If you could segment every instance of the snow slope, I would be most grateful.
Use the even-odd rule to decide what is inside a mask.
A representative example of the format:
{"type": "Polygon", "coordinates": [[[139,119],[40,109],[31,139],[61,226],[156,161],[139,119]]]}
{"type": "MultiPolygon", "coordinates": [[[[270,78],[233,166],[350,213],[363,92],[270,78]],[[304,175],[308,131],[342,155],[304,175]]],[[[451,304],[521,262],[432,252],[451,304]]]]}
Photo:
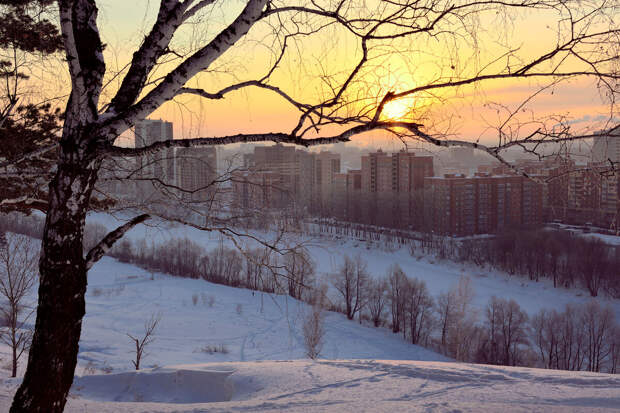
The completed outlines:
{"type": "MultiPolygon", "coordinates": [[[[87,306],[79,358],[82,364],[94,363],[115,369],[126,369],[130,367],[132,345],[126,334],[139,335],[152,314],[162,314],[155,342],[148,347],[143,366],[230,361],[293,359],[305,357],[300,320],[307,308],[305,304],[284,295],[271,295],[209,283],[203,280],[182,279],[160,274],[151,274],[135,266],[121,263],[106,257],[102,262],[93,267],[90,274],[87,295],[87,306]],[[225,354],[218,353],[210,354],[202,349],[208,346],[217,347],[223,346],[229,351],[225,354]]],[[[378,358],[416,360],[444,360],[442,356],[417,346],[413,346],[385,330],[361,326],[338,313],[327,313],[325,343],[322,356],[328,358],[378,358]]]]}
{"type": "MultiPolygon", "coordinates": [[[[398,263],[407,275],[421,279],[425,281],[431,295],[436,296],[454,286],[462,275],[470,277],[475,294],[474,305],[482,315],[490,298],[494,295],[508,299],[514,299],[530,316],[543,308],[562,310],[568,303],[584,303],[591,299],[585,289],[576,289],[554,288],[550,280],[531,281],[524,277],[514,276],[468,264],[460,264],[449,261],[441,261],[417,251],[415,258],[405,247],[394,251],[385,251],[380,243],[370,243],[344,238],[340,239],[325,237],[299,237],[291,236],[291,243],[304,243],[317,265],[317,273],[328,279],[342,261],[344,255],[354,256],[359,254],[367,263],[371,275],[375,277],[384,276],[392,264],[398,263]]],[[[134,240],[145,239],[157,243],[173,238],[189,237],[207,249],[214,249],[220,241],[219,234],[205,232],[186,226],[149,221],[148,225],[138,226],[128,233],[128,237],[134,240]]],[[[124,222],[106,214],[91,214],[88,221],[102,223],[109,228],[113,228],[124,222]]],[[[620,301],[606,297],[601,294],[597,299],[601,304],[612,306],[619,321],[620,319],[620,301]]],[[[620,237],[607,236],[606,242],[620,244],[620,237]]],[[[272,234],[258,234],[267,238],[272,234]]]]}

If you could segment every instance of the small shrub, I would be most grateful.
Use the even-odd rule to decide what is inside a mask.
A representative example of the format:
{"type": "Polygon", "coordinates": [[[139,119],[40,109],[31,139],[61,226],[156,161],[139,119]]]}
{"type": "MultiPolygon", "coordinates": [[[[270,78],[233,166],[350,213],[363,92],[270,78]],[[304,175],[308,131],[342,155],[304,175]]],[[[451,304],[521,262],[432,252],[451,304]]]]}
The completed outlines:
{"type": "Polygon", "coordinates": [[[316,303],[308,310],[306,312],[303,319],[302,331],[304,339],[304,346],[306,351],[306,355],[311,359],[317,359],[322,349],[325,331],[324,326],[324,313],[320,303],[316,303]]]}
{"type": "Polygon", "coordinates": [[[113,369],[107,362],[108,361],[104,361],[103,365],[101,368],[101,369],[104,373],[108,374],[112,373],[113,369]]]}
{"type": "Polygon", "coordinates": [[[222,354],[227,354],[229,353],[229,349],[223,344],[218,344],[220,345],[206,345],[200,349],[201,352],[209,354],[221,353],[222,354]]]}
{"type": "Polygon", "coordinates": [[[85,375],[92,375],[96,374],[96,370],[95,363],[91,360],[90,359],[84,368],[83,371],[84,376],[85,375]]]}
{"type": "Polygon", "coordinates": [[[211,308],[214,306],[215,302],[215,296],[211,295],[208,295],[208,297],[205,293],[201,293],[201,298],[203,305],[206,305],[211,308]]]}

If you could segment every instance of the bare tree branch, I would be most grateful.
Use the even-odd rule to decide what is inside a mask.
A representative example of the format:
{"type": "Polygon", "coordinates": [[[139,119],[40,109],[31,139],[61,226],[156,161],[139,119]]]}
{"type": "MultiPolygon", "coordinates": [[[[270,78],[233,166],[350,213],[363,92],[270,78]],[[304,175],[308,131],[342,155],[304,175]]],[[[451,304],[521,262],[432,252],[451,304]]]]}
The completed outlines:
{"type": "Polygon", "coordinates": [[[89,251],[85,259],[86,268],[89,269],[98,261],[113,247],[114,243],[120,239],[125,233],[137,225],[150,218],[149,214],[143,214],[136,217],[108,234],[93,248],[89,251]]]}

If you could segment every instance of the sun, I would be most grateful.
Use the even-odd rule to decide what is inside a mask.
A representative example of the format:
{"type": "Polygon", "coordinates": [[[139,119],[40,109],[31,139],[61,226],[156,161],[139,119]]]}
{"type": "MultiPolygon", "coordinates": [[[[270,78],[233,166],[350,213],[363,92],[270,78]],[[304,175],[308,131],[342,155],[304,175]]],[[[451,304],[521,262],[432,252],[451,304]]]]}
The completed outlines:
{"type": "Polygon", "coordinates": [[[382,113],[382,118],[390,120],[399,120],[405,118],[410,114],[413,109],[414,103],[413,98],[402,98],[393,100],[387,103],[384,107],[382,113]]]}

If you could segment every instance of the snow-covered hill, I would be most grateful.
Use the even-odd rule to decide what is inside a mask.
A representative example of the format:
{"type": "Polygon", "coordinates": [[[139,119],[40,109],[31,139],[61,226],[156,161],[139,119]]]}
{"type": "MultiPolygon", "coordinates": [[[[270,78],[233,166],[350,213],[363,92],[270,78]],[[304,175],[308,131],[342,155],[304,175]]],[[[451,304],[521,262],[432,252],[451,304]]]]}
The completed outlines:
{"type": "MultiPolygon", "coordinates": [[[[554,288],[551,280],[543,279],[537,282],[516,275],[512,276],[505,273],[468,264],[460,264],[447,260],[441,261],[434,257],[423,255],[421,251],[416,251],[414,256],[404,247],[394,251],[385,251],[380,243],[370,243],[344,238],[339,239],[324,237],[293,237],[290,243],[304,243],[317,266],[317,274],[329,277],[341,263],[345,254],[352,257],[359,254],[368,264],[368,270],[372,277],[384,277],[392,263],[398,263],[408,276],[424,280],[431,295],[435,297],[453,287],[463,275],[470,277],[475,295],[473,305],[482,313],[493,295],[507,299],[514,299],[530,316],[544,308],[549,309],[563,310],[566,304],[585,303],[591,299],[588,292],[581,288],[554,288]]],[[[149,220],[149,225],[142,225],[135,228],[127,234],[128,238],[136,241],[145,239],[149,242],[164,243],[172,238],[190,238],[208,250],[216,248],[222,237],[217,233],[204,232],[188,226],[164,224],[149,220]]],[[[111,229],[123,222],[107,214],[91,214],[88,221],[99,223],[111,229]]],[[[610,305],[614,310],[617,320],[620,320],[620,300],[612,299],[601,293],[597,299],[602,305],[610,305]]],[[[620,237],[606,236],[605,241],[613,244],[620,243],[620,237]]],[[[267,239],[274,234],[259,234],[258,236],[267,239]]],[[[224,242],[233,248],[233,244],[224,238],[224,242]]]]}
{"type": "MultiPolygon", "coordinates": [[[[305,359],[300,321],[308,306],[287,296],[271,295],[149,272],[105,257],[90,271],[87,298],[87,309],[78,359],[77,375],[67,407],[67,412],[219,412],[242,411],[390,412],[427,411],[447,412],[514,411],[615,411],[620,405],[620,377],[602,374],[472,365],[453,363],[437,353],[409,344],[387,330],[367,327],[348,320],[342,314],[328,313],[325,320],[326,334],[320,361],[312,362],[305,359]],[[146,322],[155,313],[162,317],[153,343],[147,348],[141,372],[132,371],[133,345],[127,334],[140,335],[146,322]]],[[[309,248],[320,273],[329,274],[346,254],[363,253],[372,274],[382,275],[390,264],[398,262],[408,275],[426,280],[432,295],[447,290],[465,273],[472,278],[478,307],[482,308],[492,295],[515,298],[530,314],[543,307],[561,308],[565,303],[587,300],[578,290],[554,289],[547,285],[448,262],[435,263],[431,257],[414,258],[406,251],[386,252],[349,240],[316,240],[309,248]]],[[[208,249],[217,246],[217,237],[185,228],[142,227],[129,235],[135,240],[143,237],[158,242],[174,237],[188,236],[208,249]]],[[[7,379],[8,348],[0,346],[0,412],[7,410],[20,379],[7,379]]],[[[617,300],[598,298],[613,305],[617,315],[620,308],[617,300]]]]}

